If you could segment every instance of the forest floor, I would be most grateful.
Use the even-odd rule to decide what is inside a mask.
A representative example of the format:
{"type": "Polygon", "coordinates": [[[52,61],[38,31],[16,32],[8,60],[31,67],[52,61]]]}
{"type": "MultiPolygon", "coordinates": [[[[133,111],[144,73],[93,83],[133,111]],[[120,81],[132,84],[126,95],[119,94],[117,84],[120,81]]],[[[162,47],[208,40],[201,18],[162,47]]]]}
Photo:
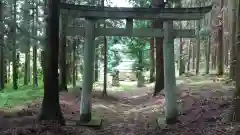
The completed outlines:
{"type": "MultiPolygon", "coordinates": [[[[216,81],[215,77],[205,76],[194,76],[186,77],[179,77],[178,80],[184,82],[178,85],[178,105],[180,112],[179,117],[180,123],[172,125],[158,126],[157,123],[157,118],[164,118],[164,94],[162,93],[156,97],[152,97],[152,92],[153,90],[151,86],[136,89],[129,91],[118,91],[116,92],[110,91],[108,97],[102,97],[100,91],[93,92],[93,115],[96,117],[101,117],[104,121],[101,129],[95,129],[84,127],[73,127],[69,126],[59,127],[51,127],[37,126],[36,122],[36,116],[39,112],[41,103],[41,98],[26,105],[18,106],[11,109],[12,113],[8,113],[3,109],[0,111],[0,135],[34,135],[38,134],[43,135],[94,135],[156,135],[228,135],[240,134],[240,127],[236,124],[225,121],[231,105],[232,96],[234,88],[231,84],[227,84],[224,79],[219,79],[216,81]]],[[[70,120],[79,118],[79,109],[80,105],[79,101],[79,92],[76,90],[68,93],[64,92],[60,93],[60,100],[61,106],[65,119],[70,120]]]]}

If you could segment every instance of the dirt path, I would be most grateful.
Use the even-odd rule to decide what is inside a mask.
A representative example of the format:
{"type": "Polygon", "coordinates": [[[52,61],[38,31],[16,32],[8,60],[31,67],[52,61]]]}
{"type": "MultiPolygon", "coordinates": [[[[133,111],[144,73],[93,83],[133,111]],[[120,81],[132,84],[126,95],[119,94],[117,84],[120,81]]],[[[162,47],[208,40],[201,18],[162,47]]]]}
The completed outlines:
{"type": "MultiPolygon", "coordinates": [[[[220,123],[222,111],[223,113],[229,107],[230,101],[226,95],[231,95],[232,91],[227,91],[226,88],[218,84],[206,84],[208,85],[203,85],[197,90],[194,88],[183,85],[179,88],[182,92],[180,93],[181,97],[179,100],[179,107],[181,111],[181,115],[179,117],[181,123],[165,127],[164,129],[157,126],[156,119],[163,115],[164,101],[164,96],[160,95],[156,97],[152,97],[152,89],[146,88],[137,89],[130,92],[118,92],[114,94],[110,94],[110,96],[106,98],[101,97],[101,92],[94,92],[93,97],[93,114],[103,118],[104,122],[103,128],[99,130],[95,130],[84,127],[66,127],[58,128],[58,133],[53,133],[53,129],[47,131],[46,127],[38,127],[46,134],[47,132],[58,135],[64,135],[68,133],[74,135],[84,134],[85,135],[102,135],[106,134],[113,135],[153,135],[157,134],[166,135],[170,134],[171,135],[214,135],[232,133],[232,130],[227,129],[229,126],[220,123]]],[[[28,109],[24,109],[21,113],[16,114],[10,118],[1,118],[0,123],[0,129],[9,128],[16,126],[23,127],[24,131],[17,131],[20,132],[27,132],[27,134],[36,134],[38,128],[30,129],[39,111],[40,102],[36,102],[34,105],[28,106],[28,109]]],[[[78,97],[79,93],[60,93],[60,102],[65,119],[79,119],[79,107],[80,105],[78,97]]],[[[10,130],[1,130],[6,133],[0,133],[2,135],[9,133],[11,135],[10,130]]]]}

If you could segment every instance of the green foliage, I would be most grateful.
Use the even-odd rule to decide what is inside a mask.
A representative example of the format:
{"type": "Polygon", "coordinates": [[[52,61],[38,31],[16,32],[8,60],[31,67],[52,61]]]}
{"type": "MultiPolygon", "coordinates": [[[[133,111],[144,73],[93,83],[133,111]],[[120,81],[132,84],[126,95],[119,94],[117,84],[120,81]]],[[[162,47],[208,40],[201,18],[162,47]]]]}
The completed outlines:
{"type": "MultiPolygon", "coordinates": [[[[136,37],[132,37],[130,38],[125,38],[124,42],[123,40],[122,42],[127,45],[127,49],[131,58],[135,60],[135,63],[133,65],[133,69],[136,70],[142,70],[149,65],[149,60],[146,60],[149,58],[148,51],[150,47],[149,40],[148,38],[136,37]]],[[[134,28],[146,28],[150,26],[150,21],[135,21],[134,26],[134,28]]]]}
{"type": "Polygon", "coordinates": [[[24,104],[29,103],[30,103],[34,100],[41,99],[43,96],[43,89],[32,89],[32,86],[22,86],[24,87],[20,87],[18,91],[14,90],[12,90],[9,88],[5,89],[4,92],[0,93],[0,108],[4,108],[9,109],[9,108],[24,104]]]}
{"type": "MultiPolygon", "coordinates": [[[[124,56],[129,57],[129,59],[131,59],[135,60],[134,66],[133,69],[135,69],[141,65],[142,68],[142,66],[144,67],[149,65],[149,60],[147,60],[148,55],[149,43],[147,38],[143,38],[131,37],[132,38],[124,37],[112,37],[108,38],[108,70],[111,71],[112,71],[113,68],[119,65],[122,60],[124,56]],[[140,59],[139,52],[143,52],[142,57],[140,59]],[[139,61],[142,61],[140,65],[139,66],[139,61]]],[[[145,28],[150,26],[150,21],[135,21],[134,26],[134,28],[145,28]]]]}
{"type": "Polygon", "coordinates": [[[151,5],[151,0],[128,0],[130,4],[131,3],[134,7],[150,7],[151,5]]]}
{"type": "Polygon", "coordinates": [[[210,31],[206,28],[201,28],[200,33],[201,40],[206,40],[210,34],[210,31]]]}
{"type": "Polygon", "coordinates": [[[141,64],[136,60],[133,65],[133,70],[136,71],[138,70],[147,71],[150,69],[150,60],[145,57],[147,56],[145,56],[142,62],[142,64],[141,64]]]}
{"type": "Polygon", "coordinates": [[[116,45],[119,43],[120,43],[121,37],[109,37],[108,40],[108,56],[107,54],[108,60],[108,71],[110,71],[111,72],[114,67],[118,66],[121,60],[121,58],[119,50],[121,50],[121,46],[116,45]]]}

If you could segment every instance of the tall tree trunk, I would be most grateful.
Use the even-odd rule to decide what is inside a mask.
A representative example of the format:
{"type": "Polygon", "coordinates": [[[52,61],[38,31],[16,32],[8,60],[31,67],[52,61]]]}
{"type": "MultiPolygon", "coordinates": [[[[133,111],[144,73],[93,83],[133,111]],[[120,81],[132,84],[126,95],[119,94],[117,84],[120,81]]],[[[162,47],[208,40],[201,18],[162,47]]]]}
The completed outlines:
{"type": "Polygon", "coordinates": [[[36,88],[38,87],[38,80],[37,65],[37,47],[35,44],[33,47],[33,61],[32,59],[33,65],[33,87],[36,88]]]}
{"type": "MultiPolygon", "coordinates": [[[[219,19],[218,35],[218,44],[217,59],[217,75],[219,75],[219,76],[223,75],[224,71],[224,61],[223,48],[224,50],[223,41],[223,24],[222,19],[223,17],[221,12],[221,19],[219,19]]],[[[224,8],[223,7],[223,0],[221,0],[220,9],[224,8]]]]}
{"type": "Polygon", "coordinates": [[[217,46],[214,46],[212,50],[213,50],[212,53],[213,53],[212,58],[212,69],[215,70],[216,70],[217,60],[217,46]]]}
{"type": "Polygon", "coordinates": [[[230,57],[231,61],[230,62],[230,78],[233,80],[237,80],[235,79],[236,73],[236,60],[237,56],[236,49],[236,29],[237,21],[236,6],[236,1],[230,1],[229,0],[232,11],[230,11],[231,13],[231,28],[230,45],[231,49],[230,52],[231,50],[230,57]]]}
{"type": "MultiPolygon", "coordinates": [[[[30,29],[29,22],[29,18],[28,20],[29,15],[29,11],[28,9],[24,9],[24,13],[23,17],[24,21],[24,28],[28,31],[27,35],[24,39],[24,43],[25,43],[27,47],[27,50],[24,51],[26,51],[25,54],[24,71],[24,85],[28,85],[30,82],[31,75],[30,70],[30,38],[29,27],[30,29]]],[[[28,0],[24,0],[24,7],[26,6],[27,8],[28,0]]]]}
{"type": "Polygon", "coordinates": [[[11,64],[10,60],[7,60],[7,83],[10,82],[11,76],[11,71],[10,73],[11,69],[11,64]]]}
{"type": "MultiPolygon", "coordinates": [[[[38,87],[38,80],[37,65],[37,44],[36,42],[33,46],[33,53],[32,51],[33,55],[33,61],[32,59],[33,65],[33,87],[36,88],[38,87]]],[[[33,24],[32,28],[33,32],[32,30],[34,36],[37,36],[37,27],[38,11],[38,2],[35,2],[37,6],[36,5],[36,9],[34,13],[35,13],[33,16],[34,19],[32,20],[34,21],[33,24]]]]}
{"type": "Polygon", "coordinates": [[[155,81],[155,44],[156,38],[154,37],[155,38],[151,38],[150,41],[150,51],[149,49],[150,57],[150,64],[151,62],[150,69],[150,81],[149,79],[150,83],[151,83],[155,81]]]}
{"type": "MultiPolygon", "coordinates": [[[[16,57],[16,63],[17,69],[19,69],[20,65],[20,52],[17,52],[16,57]]],[[[18,74],[18,70],[17,71],[18,74]]]]}
{"type": "Polygon", "coordinates": [[[229,64],[228,61],[229,63],[229,55],[228,57],[229,53],[229,43],[227,42],[229,42],[226,36],[224,39],[224,64],[227,69],[229,64]]]}
{"type": "Polygon", "coordinates": [[[76,87],[76,47],[78,43],[78,39],[76,39],[75,42],[74,41],[72,48],[73,46],[72,51],[72,77],[71,80],[72,78],[72,83],[73,87],[76,87]]]}
{"type": "MultiPolygon", "coordinates": [[[[206,61],[205,68],[205,73],[208,74],[209,74],[210,68],[210,61],[211,47],[211,40],[212,42],[211,35],[210,36],[211,32],[209,30],[208,35],[207,39],[208,37],[207,42],[206,44],[205,42],[205,63],[206,61]]],[[[211,20],[212,16],[212,12],[211,11],[208,15],[207,19],[208,23],[208,26],[211,27],[212,23],[212,18],[211,20]]]]}
{"type": "Polygon", "coordinates": [[[14,3],[14,16],[13,14],[14,26],[12,28],[12,38],[13,42],[12,47],[12,71],[13,85],[13,89],[16,89],[14,90],[18,89],[18,79],[17,66],[16,51],[16,21],[17,7],[16,2],[17,4],[17,0],[15,0],[14,3]]]}
{"type": "Polygon", "coordinates": [[[77,82],[79,79],[79,68],[78,64],[76,64],[75,69],[76,70],[75,79],[77,82]]]}
{"type": "Polygon", "coordinates": [[[71,84],[72,83],[71,74],[70,63],[67,63],[67,84],[71,84]]]}
{"type": "Polygon", "coordinates": [[[200,62],[201,57],[200,52],[200,34],[201,22],[199,19],[198,21],[196,21],[197,30],[197,34],[196,38],[197,36],[196,43],[196,75],[198,75],[199,74],[200,62]]]}
{"type": "Polygon", "coordinates": [[[99,70],[98,72],[99,68],[98,63],[99,65],[98,61],[99,63],[99,50],[98,52],[99,48],[99,46],[97,43],[96,47],[95,51],[96,49],[95,63],[95,65],[94,68],[95,66],[94,70],[95,68],[94,73],[94,82],[97,82],[99,77],[99,70]]]}
{"type": "Polygon", "coordinates": [[[5,85],[4,70],[5,66],[4,63],[5,65],[4,58],[4,35],[2,31],[3,31],[3,26],[4,28],[3,23],[3,4],[1,0],[0,2],[0,32],[1,30],[0,37],[0,90],[4,89],[5,85]]]}
{"type": "MultiPolygon", "coordinates": [[[[163,38],[156,38],[156,79],[154,91],[153,96],[155,96],[164,89],[164,67],[163,63],[164,65],[163,58],[163,38]]],[[[158,28],[163,29],[163,22],[160,20],[154,20],[152,23],[152,27],[154,28],[158,28]]],[[[160,0],[157,2],[156,2],[153,0],[152,1],[152,8],[158,8],[163,5],[160,4],[165,2],[163,1],[165,0],[160,0]],[[157,3],[156,5],[154,4],[157,3]]]]}
{"type": "MultiPolygon", "coordinates": [[[[67,82],[68,84],[72,84],[72,53],[70,52],[71,53],[67,53],[67,82]]],[[[75,42],[73,38],[73,41],[70,46],[71,46],[71,48],[74,43],[75,42]]]]}
{"type": "Polygon", "coordinates": [[[103,92],[103,96],[106,96],[107,94],[107,77],[108,71],[107,73],[108,70],[108,66],[107,68],[108,62],[107,57],[108,47],[107,38],[108,37],[104,36],[104,83],[103,92]]]}
{"type": "MultiPolygon", "coordinates": [[[[95,57],[94,70],[94,74],[93,78],[94,80],[92,81],[97,82],[99,79],[99,43],[96,44],[95,53],[95,57]]],[[[97,23],[96,26],[98,28],[100,28],[100,23],[97,23]]],[[[101,6],[103,5],[98,5],[101,6]]]]}
{"type": "Polygon", "coordinates": [[[142,71],[143,73],[143,51],[141,50],[139,50],[138,55],[138,64],[137,77],[138,81],[137,82],[137,87],[143,87],[144,85],[144,77],[142,71]]]}
{"type": "Polygon", "coordinates": [[[29,45],[27,52],[25,52],[25,62],[24,65],[25,63],[24,68],[24,85],[28,85],[30,82],[30,47],[29,45]]]}
{"type": "MultiPolygon", "coordinates": [[[[107,75],[108,71],[107,73],[108,69],[108,66],[107,68],[108,62],[107,56],[108,48],[107,37],[105,36],[103,37],[104,43],[104,47],[103,45],[104,49],[103,52],[104,50],[104,79],[103,94],[102,92],[103,96],[107,96],[107,75]]],[[[102,0],[101,1],[101,6],[104,7],[105,6],[104,2],[106,1],[102,0]]],[[[104,21],[104,28],[106,28],[106,24],[104,21]]]]}
{"type": "MultiPolygon", "coordinates": [[[[163,39],[165,38],[156,38],[156,80],[155,85],[154,92],[153,96],[155,96],[164,89],[164,69],[163,52],[163,39]]],[[[162,20],[154,20],[152,25],[154,29],[155,28],[158,28],[163,29],[163,24],[162,20]]],[[[158,0],[158,2],[157,2],[153,0],[152,1],[152,7],[155,8],[163,8],[160,6],[163,6],[164,0],[158,0]]]]}
{"type": "Polygon", "coordinates": [[[195,66],[196,62],[195,64],[196,54],[196,47],[195,43],[192,43],[192,68],[194,71],[195,68],[195,66]]]}
{"type": "Polygon", "coordinates": [[[206,64],[205,73],[208,74],[209,74],[209,69],[210,65],[209,67],[210,63],[210,59],[211,45],[211,37],[209,34],[208,39],[208,43],[205,44],[206,48],[205,54],[206,60],[206,64]]]}
{"type": "MultiPolygon", "coordinates": [[[[183,53],[183,40],[184,39],[180,38],[180,42],[179,51],[180,56],[179,59],[180,57],[179,64],[179,76],[180,76],[185,73],[185,59],[183,53]]],[[[182,29],[182,26],[181,27],[182,29]]]]}
{"type": "Polygon", "coordinates": [[[48,0],[48,8],[47,29],[47,33],[46,31],[47,37],[47,43],[45,52],[44,57],[45,55],[44,68],[44,94],[41,111],[39,119],[41,120],[39,121],[54,121],[54,123],[58,122],[59,124],[64,125],[65,123],[62,113],[60,109],[59,100],[59,92],[58,75],[58,53],[60,52],[55,50],[59,50],[59,0],[48,0]]]}
{"type": "Polygon", "coordinates": [[[188,56],[187,69],[188,73],[190,71],[190,67],[192,55],[192,44],[190,40],[188,47],[188,56]]]}
{"type": "MultiPolygon", "coordinates": [[[[232,119],[235,122],[240,122],[240,72],[236,72],[236,88],[234,96],[233,104],[234,106],[233,110],[232,119]]],[[[237,39],[236,46],[236,52],[238,56],[235,58],[237,58],[236,65],[236,70],[240,69],[240,56],[239,58],[240,54],[240,26],[239,28],[240,22],[240,0],[238,0],[237,18],[238,18],[237,32],[237,36],[236,41],[237,39]]]]}
{"type": "MultiPolygon", "coordinates": [[[[229,46],[230,48],[229,43],[229,37],[230,39],[229,35],[225,35],[225,33],[224,35],[225,31],[229,32],[228,28],[229,24],[228,25],[229,20],[227,18],[226,20],[226,15],[227,11],[224,6],[222,13],[223,30],[223,37],[224,53],[224,62],[225,68],[228,68],[229,62],[229,46]]],[[[229,8],[229,5],[228,6],[229,8]]]]}
{"type": "MultiPolygon", "coordinates": [[[[5,68],[4,61],[4,52],[2,44],[0,47],[0,90],[4,89],[5,87],[4,69],[5,68]]],[[[1,38],[0,40],[3,41],[1,39],[4,39],[0,37],[1,38]]]]}
{"type": "MultiPolygon", "coordinates": [[[[156,80],[155,85],[154,92],[153,96],[155,96],[164,89],[164,74],[163,59],[163,38],[157,38],[156,41],[156,80]]],[[[162,26],[162,22],[158,22],[161,24],[162,26]]]]}
{"type": "MultiPolygon", "coordinates": [[[[41,59],[41,62],[40,62],[42,70],[43,73],[44,71],[44,52],[46,51],[42,50],[41,51],[40,55],[41,59]]],[[[44,82],[44,78],[43,76],[43,80],[44,82]]]]}
{"type": "Polygon", "coordinates": [[[8,76],[9,78],[8,73],[8,60],[6,58],[4,61],[4,82],[7,83],[8,83],[8,76]]]}
{"type": "Polygon", "coordinates": [[[66,19],[68,18],[64,18],[67,16],[61,16],[61,22],[60,29],[61,27],[60,38],[60,45],[59,50],[60,54],[59,58],[60,56],[60,86],[59,90],[62,91],[62,90],[67,91],[67,82],[66,78],[67,80],[66,74],[67,76],[66,69],[66,42],[66,33],[67,21],[66,19]]]}
{"type": "MultiPolygon", "coordinates": [[[[192,42],[192,69],[194,70],[196,67],[196,62],[195,64],[196,58],[197,55],[196,54],[197,49],[196,44],[197,43],[193,41],[195,40],[191,40],[192,42]]],[[[195,24],[193,20],[193,25],[192,23],[194,30],[196,26],[196,22],[195,24]]]]}

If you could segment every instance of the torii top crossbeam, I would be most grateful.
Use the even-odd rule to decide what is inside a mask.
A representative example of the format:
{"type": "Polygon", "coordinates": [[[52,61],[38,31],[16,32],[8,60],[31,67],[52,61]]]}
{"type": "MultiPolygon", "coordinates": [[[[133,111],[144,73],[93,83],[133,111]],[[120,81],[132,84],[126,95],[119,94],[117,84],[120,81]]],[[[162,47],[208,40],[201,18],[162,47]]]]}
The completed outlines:
{"type": "Polygon", "coordinates": [[[199,20],[207,13],[211,11],[212,7],[212,6],[201,7],[193,8],[128,8],[108,7],[103,7],[105,8],[94,6],[87,6],[70,4],[60,3],[61,13],[66,15],[69,16],[77,18],[82,18],[86,17],[87,18],[108,19],[126,19],[126,18],[130,19],[147,20],[153,20],[157,19],[166,20],[199,20]]]}

